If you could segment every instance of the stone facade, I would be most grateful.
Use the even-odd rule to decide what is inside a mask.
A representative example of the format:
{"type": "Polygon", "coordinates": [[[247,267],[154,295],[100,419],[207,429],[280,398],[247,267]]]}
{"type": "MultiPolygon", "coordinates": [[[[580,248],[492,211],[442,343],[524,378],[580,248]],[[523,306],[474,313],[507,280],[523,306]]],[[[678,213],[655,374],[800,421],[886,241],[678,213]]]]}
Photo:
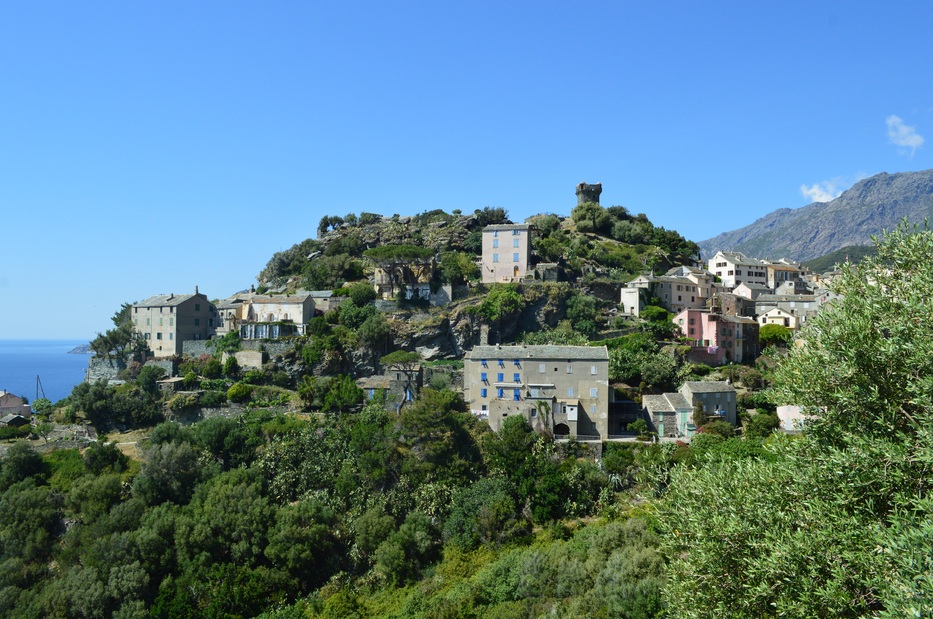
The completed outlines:
{"type": "Polygon", "coordinates": [[[576,186],[577,205],[588,203],[592,203],[599,204],[602,188],[601,183],[589,184],[582,182],[576,186]]]}
{"type": "Polygon", "coordinates": [[[652,430],[662,437],[689,438],[696,434],[697,429],[693,422],[693,412],[699,405],[711,420],[720,419],[735,426],[737,422],[736,407],[737,396],[734,388],[726,382],[718,381],[688,381],[683,384],[678,392],[644,396],[642,403],[645,414],[652,430]]]}
{"type": "Polygon", "coordinates": [[[606,347],[547,346],[477,346],[465,356],[463,376],[465,398],[474,415],[487,419],[492,429],[499,430],[505,418],[511,415],[523,415],[535,429],[551,432],[556,435],[606,439],[609,433],[609,406],[612,395],[608,379],[609,356],[606,347]]]}
{"type": "Polygon", "coordinates": [[[156,295],[132,306],[132,318],[135,331],[143,335],[147,345],[157,359],[182,354],[183,342],[187,340],[207,340],[213,336],[220,321],[218,312],[205,295],[199,293],[196,286],[194,294],[168,295],[156,295]]]}

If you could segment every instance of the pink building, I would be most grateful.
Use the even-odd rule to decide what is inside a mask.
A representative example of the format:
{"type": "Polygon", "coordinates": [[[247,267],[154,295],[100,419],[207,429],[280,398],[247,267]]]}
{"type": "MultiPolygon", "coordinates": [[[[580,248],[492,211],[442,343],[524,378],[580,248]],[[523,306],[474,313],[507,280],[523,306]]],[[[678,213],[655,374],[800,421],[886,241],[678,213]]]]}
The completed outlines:
{"type": "Polygon", "coordinates": [[[680,328],[682,335],[690,340],[691,350],[688,354],[688,360],[715,366],[734,362],[738,363],[754,361],[758,354],[758,325],[755,320],[747,317],[725,315],[711,312],[705,309],[686,309],[675,316],[673,321],[680,328]]]}

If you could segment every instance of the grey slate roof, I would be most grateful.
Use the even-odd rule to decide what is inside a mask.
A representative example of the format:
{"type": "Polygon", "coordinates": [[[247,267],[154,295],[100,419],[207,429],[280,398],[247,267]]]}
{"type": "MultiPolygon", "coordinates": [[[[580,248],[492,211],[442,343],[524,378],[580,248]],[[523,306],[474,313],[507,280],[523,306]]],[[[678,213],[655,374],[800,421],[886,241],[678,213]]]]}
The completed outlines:
{"type": "Polygon", "coordinates": [[[484,227],[482,231],[493,230],[527,230],[533,227],[532,225],[528,224],[491,224],[484,227]]]}
{"type": "Polygon", "coordinates": [[[693,393],[734,393],[735,389],[728,383],[724,381],[686,381],[681,388],[685,388],[693,393]]]}
{"type": "Polygon", "coordinates": [[[487,346],[475,346],[466,356],[467,359],[524,359],[547,360],[608,360],[608,349],[604,346],[560,346],[556,345],[500,346],[487,346]]]}
{"type": "Polygon", "coordinates": [[[203,294],[163,294],[150,297],[141,302],[134,304],[134,307],[154,307],[177,306],[193,298],[207,299],[203,294]]]}
{"type": "Polygon", "coordinates": [[[649,395],[643,396],[642,403],[644,408],[650,413],[673,413],[678,410],[693,409],[690,403],[681,393],[666,393],[661,395],[649,395]]]}

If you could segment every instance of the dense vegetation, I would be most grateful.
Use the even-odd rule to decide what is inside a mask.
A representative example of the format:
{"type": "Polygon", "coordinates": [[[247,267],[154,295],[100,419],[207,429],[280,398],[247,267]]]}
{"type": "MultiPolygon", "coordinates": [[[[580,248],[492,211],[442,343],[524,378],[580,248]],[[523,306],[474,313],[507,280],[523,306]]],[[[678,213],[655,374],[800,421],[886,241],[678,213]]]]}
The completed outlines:
{"type": "MultiPolygon", "coordinates": [[[[234,336],[215,342],[216,356],[181,360],[186,393],[164,394],[158,389],[159,367],[130,366],[123,385],[83,384],[55,408],[43,401],[40,412],[65,422],[84,417],[100,428],[153,425],[167,415],[240,401],[245,407],[235,418],[213,417],[191,425],[160,423],[151,429],[135,461],[107,442],[37,454],[25,440],[12,444],[0,464],[0,617],[263,617],[281,619],[347,617],[928,617],[933,606],[933,507],[929,493],[933,476],[933,308],[933,232],[902,227],[878,242],[876,255],[844,268],[833,285],[840,297],[809,322],[798,345],[788,346],[786,332],[767,333],[772,349],[754,366],[732,366],[718,371],[743,387],[741,429],[693,413],[700,432],[689,445],[643,441],[587,446],[535,434],[521,417],[510,417],[498,434],[468,413],[458,393],[429,387],[394,414],[365,396],[347,374],[359,356],[400,371],[419,361],[417,353],[384,349],[394,319],[375,309],[371,288],[350,283],[344,307],[312,321],[289,355],[259,370],[243,370],[218,355],[240,345],[234,336]],[[812,417],[800,436],[776,435],[775,405],[786,403],[802,404],[812,417]]],[[[635,397],[713,372],[707,367],[684,362],[667,312],[654,307],[638,325],[625,323],[609,340],[611,381],[635,397]]],[[[522,329],[523,342],[581,344],[607,328],[598,303],[563,284],[490,286],[469,307],[472,320],[517,323],[530,307],[563,306],[566,318],[551,328],[522,329]]],[[[584,208],[574,226],[604,231],[632,218],[584,208]]],[[[587,234],[558,224],[541,239],[566,234],[582,247],[587,234]]],[[[327,221],[323,234],[357,224],[327,221]]],[[[651,439],[644,424],[630,429],[651,439]]],[[[570,265],[581,253],[559,255],[570,265]]]]}

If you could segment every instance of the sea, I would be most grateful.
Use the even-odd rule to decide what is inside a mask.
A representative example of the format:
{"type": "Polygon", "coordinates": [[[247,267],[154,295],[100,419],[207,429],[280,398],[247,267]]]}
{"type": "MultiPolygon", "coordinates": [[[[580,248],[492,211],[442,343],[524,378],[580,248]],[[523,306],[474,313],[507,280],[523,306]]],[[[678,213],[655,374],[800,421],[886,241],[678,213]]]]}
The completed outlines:
{"type": "Polygon", "coordinates": [[[30,402],[43,395],[54,403],[68,396],[74,387],[84,380],[90,354],[68,354],[77,347],[87,345],[87,340],[0,340],[0,389],[26,398],[30,402]]]}

